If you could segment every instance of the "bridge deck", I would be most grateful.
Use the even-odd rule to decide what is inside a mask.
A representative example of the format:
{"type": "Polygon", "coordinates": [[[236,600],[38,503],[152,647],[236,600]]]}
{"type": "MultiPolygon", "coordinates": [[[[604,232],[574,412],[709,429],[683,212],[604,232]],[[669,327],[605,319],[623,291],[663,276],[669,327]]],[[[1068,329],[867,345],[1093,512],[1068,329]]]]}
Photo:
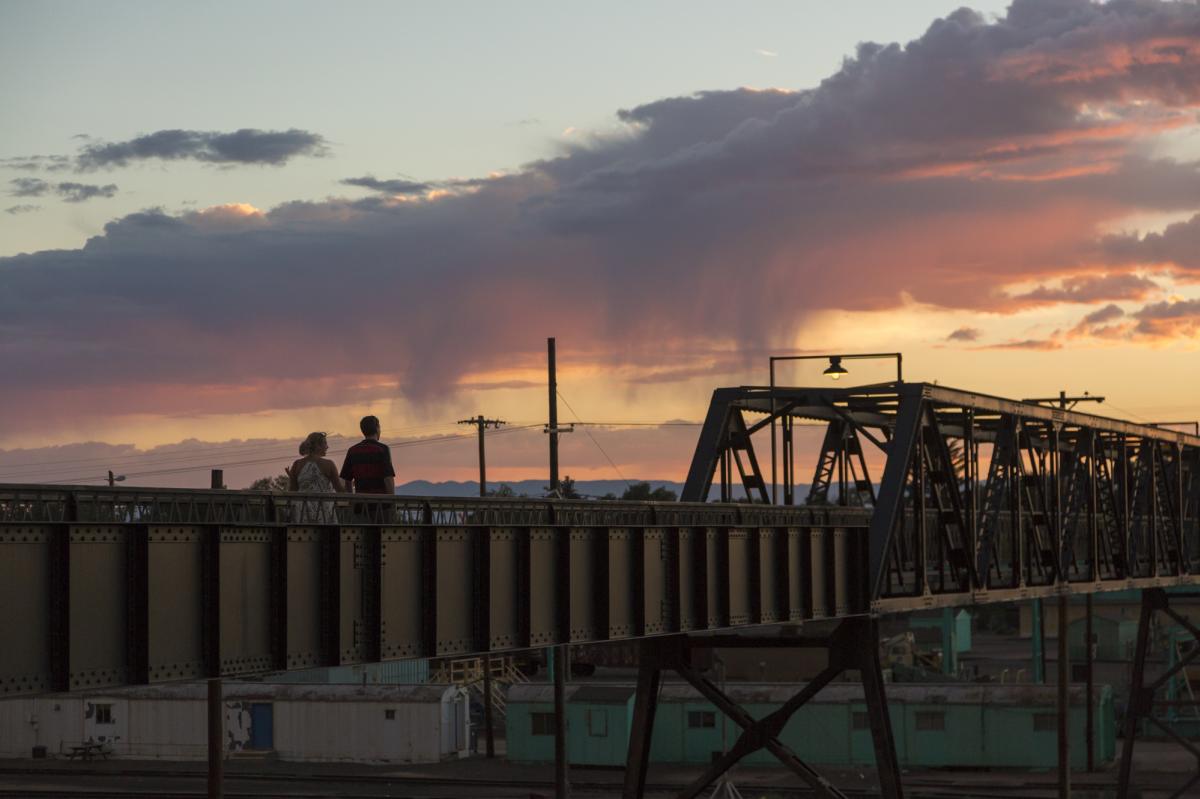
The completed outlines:
{"type": "Polygon", "coordinates": [[[722,388],[714,394],[684,496],[705,496],[717,471],[726,491],[736,469],[747,495],[767,497],[753,451],[772,419],[783,429],[784,505],[688,502],[660,503],[508,499],[431,499],[254,492],[0,485],[0,696],[397,659],[508,651],[562,643],[598,642],[1098,591],[1200,584],[1200,437],[919,383],[846,388],[722,388]],[[795,419],[820,419],[828,425],[805,505],[798,505],[792,427],[795,419]],[[867,441],[879,450],[884,469],[877,484],[868,475],[867,441]]]}

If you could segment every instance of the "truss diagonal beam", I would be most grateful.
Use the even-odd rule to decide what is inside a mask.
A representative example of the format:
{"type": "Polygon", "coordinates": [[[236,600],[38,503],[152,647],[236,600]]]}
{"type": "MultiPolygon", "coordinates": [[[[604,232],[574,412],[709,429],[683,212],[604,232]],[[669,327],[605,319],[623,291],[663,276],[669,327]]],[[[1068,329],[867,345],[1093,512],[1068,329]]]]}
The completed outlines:
{"type": "Polygon", "coordinates": [[[1171,607],[1170,601],[1180,595],[1171,595],[1159,587],[1143,591],[1136,648],[1131,677],[1117,789],[1117,799],[1129,799],[1132,775],[1133,751],[1140,725],[1143,721],[1156,727],[1196,758],[1196,771],[1185,784],[1170,796],[1175,797],[1187,795],[1187,791],[1200,779],[1200,748],[1185,738],[1167,722],[1155,714],[1155,693],[1169,680],[1187,667],[1200,653],[1200,629],[1171,607]],[[1193,649],[1153,682],[1145,683],[1145,668],[1149,645],[1150,630],[1155,612],[1161,612],[1182,626],[1193,638],[1193,649]]]}
{"type": "Polygon", "coordinates": [[[907,478],[918,438],[923,404],[923,395],[907,386],[901,396],[893,437],[889,445],[889,452],[875,509],[871,519],[869,542],[868,574],[873,596],[878,596],[882,590],[888,565],[886,560],[892,555],[895,534],[902,516],[907,478]]]}

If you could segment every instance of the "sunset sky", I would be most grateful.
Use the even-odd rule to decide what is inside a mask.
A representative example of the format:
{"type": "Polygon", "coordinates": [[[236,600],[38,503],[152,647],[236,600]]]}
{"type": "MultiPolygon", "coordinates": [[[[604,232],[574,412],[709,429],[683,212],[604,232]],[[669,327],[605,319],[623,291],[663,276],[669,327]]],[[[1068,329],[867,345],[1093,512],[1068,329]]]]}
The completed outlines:
{"type": "MultiPolygon", "coordinates": [[[[1031,0],[958,8],[955,2],[562,3],[102,3],[0,0],[0,474],[0,482],[96,481],[111,467],[143,485],[206,486],[208,467],[226,467],[232,488],[280,470],[311,429],[352,436],[363,413],[378,413],[395,451],[398,479],[473,479],[475,442],[455,421],[480,412],[513,423],[488,446],[494,481],[545,475],[545,337],[557,336],[562,419],[604,423],[565,437],[562,470],[578,478],[683,479],[712,388],[766,381],[768,354],[903,350],[906,377],[1013,397],[1087,391],[1109,397],[1103,412],[1140,421],[1200,419],[1200,7],[1190,2],[1031,0]]],[[[887,380],[888,363],[852,363],[854,380],[887,380]]],[[[781,382],[819,383],[821,365],[784,369],[781,382]]]]}

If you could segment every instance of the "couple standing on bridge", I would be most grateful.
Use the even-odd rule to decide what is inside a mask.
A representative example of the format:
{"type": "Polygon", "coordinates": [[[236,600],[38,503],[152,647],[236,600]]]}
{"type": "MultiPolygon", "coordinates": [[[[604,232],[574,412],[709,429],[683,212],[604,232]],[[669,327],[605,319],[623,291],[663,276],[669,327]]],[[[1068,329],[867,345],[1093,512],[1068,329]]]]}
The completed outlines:
{"type": "MultiPolygon", "coordinates": [[[[365,438],[348,449],[340,473],[332,461],[325,457],[328,451],[327,435],[323,432],[313,432],[299,445],[300,457],[285,471],[289,479],[289,490],[305,493],[327,493],[394,494],[394,471],[388,446],[380,441],[381,427],[378,417],[369,414],[360,420],[360,430],[365,438]]],[[[293,520],[324,524],[337,524],[334,502],[295,501],[292,508],[293,520]]]]}

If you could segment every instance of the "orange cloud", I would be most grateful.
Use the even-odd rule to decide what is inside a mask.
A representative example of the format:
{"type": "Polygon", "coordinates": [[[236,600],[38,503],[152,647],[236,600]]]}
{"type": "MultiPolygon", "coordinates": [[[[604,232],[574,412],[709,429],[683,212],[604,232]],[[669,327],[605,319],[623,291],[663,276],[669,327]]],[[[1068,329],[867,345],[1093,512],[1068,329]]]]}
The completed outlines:
{"type": "MultiPolygon", "coordinates": [[[[105,415],[243,414],[382,401],[394,395],[426,414],[466,391],[523,392],[548,334],[588,343],[579,361],[618,376],[609,394],[676,384],[737,371],[771,348],[791,346],[827,315],[919,307],[1001,315],[1066,302],[1147,301],[1173,278],[1142,275],[1146,263],[1170,263],[1178,276],[1195,270],[1194,226],[1117,240],[1098,235],[1116,219],[1200,210],[1200,171],[1195,164],[1148,156],[1164,131],[1193,124],[1199,81],[1193,44],[1180,44],[1200,21],[1195,4],[1020,2],[996,21],[959,9],[907,46],[865,43],[817,88],[798,92],[713,91],[655,101],[620,112],[621,134],[576,136],[555,155],[493,179],[434,181],[421,202],[394,202],[395,182],[350,177],[349,186],[374,192],[365,198],[290,202],[264,212],[237,203],[180,215],[144,211],[114,221],[82,248],[0,258],[0,373],[22,376],[0,396],[0,440],[38,424],[58,427],[105,415]],[[1015,297],[1011,286],[1036,286],[1015,297]]],[[[1009,349],[1060,347],[1067,333],[1038,342],[1021,331],[1071,326],[1046,319],[997,332],[1009,349]]],[[[1187,334],[1188,322],[1148,316],[1115,323],[1187,334]]],[[[1075,343],[1101,336],[1094,324],[1075,343]]]]}

